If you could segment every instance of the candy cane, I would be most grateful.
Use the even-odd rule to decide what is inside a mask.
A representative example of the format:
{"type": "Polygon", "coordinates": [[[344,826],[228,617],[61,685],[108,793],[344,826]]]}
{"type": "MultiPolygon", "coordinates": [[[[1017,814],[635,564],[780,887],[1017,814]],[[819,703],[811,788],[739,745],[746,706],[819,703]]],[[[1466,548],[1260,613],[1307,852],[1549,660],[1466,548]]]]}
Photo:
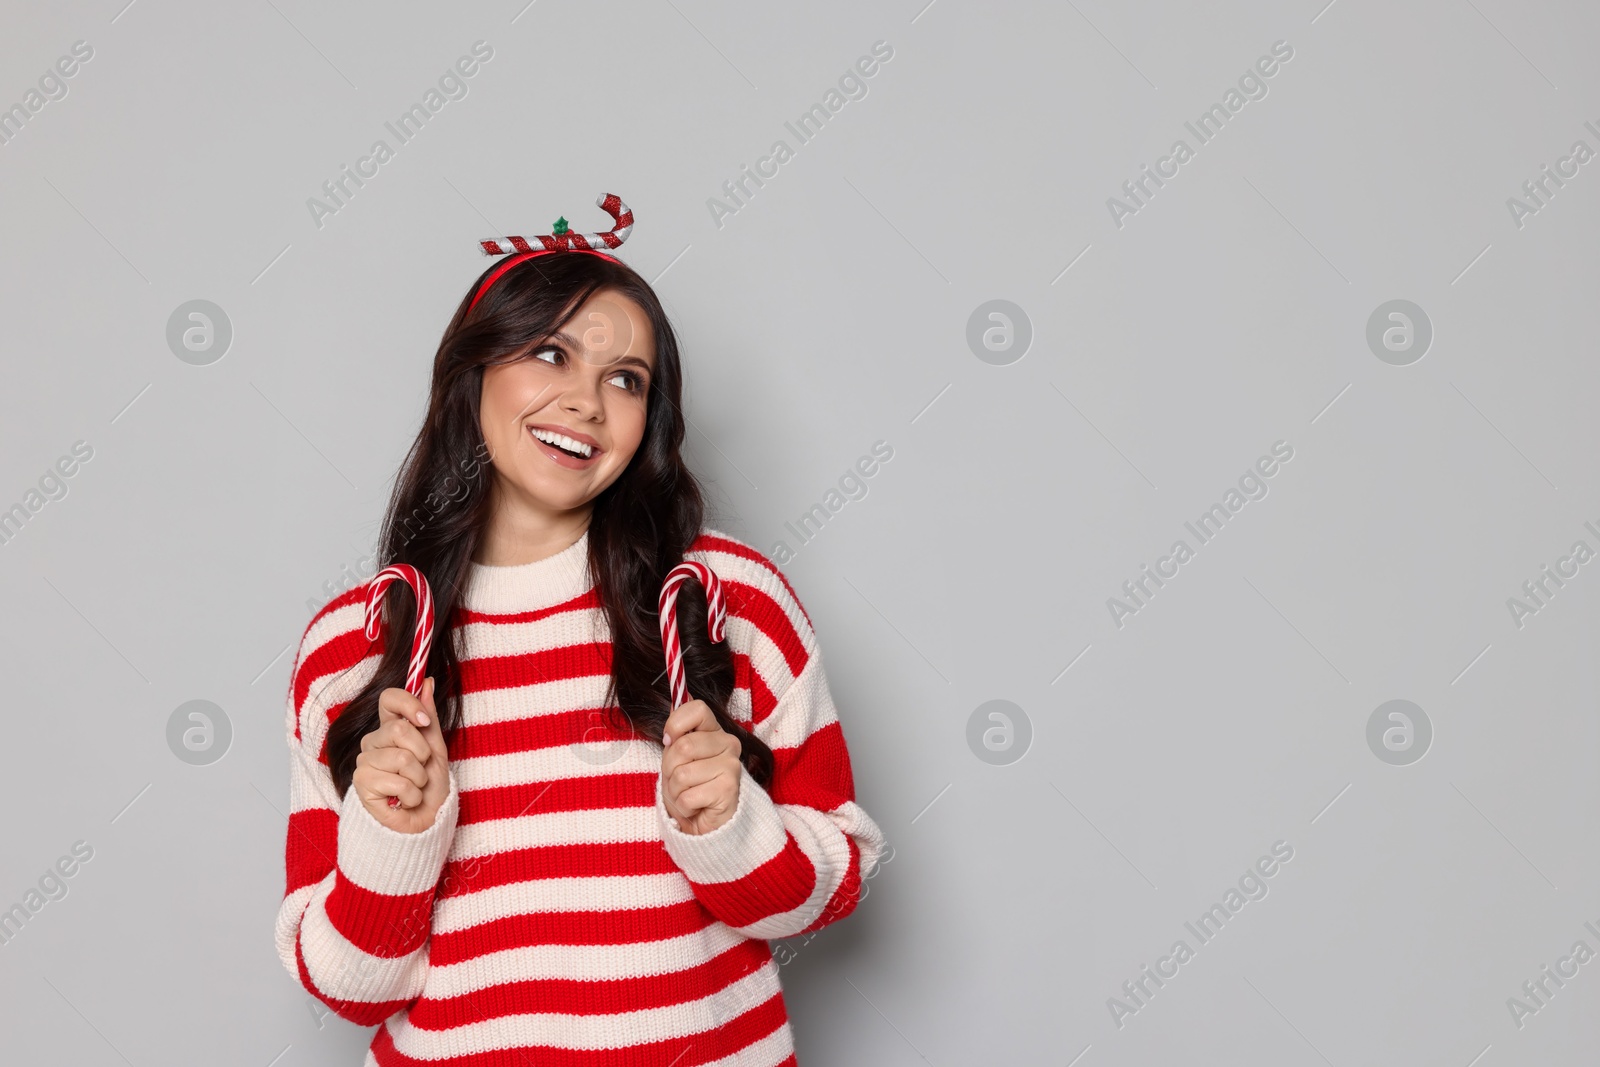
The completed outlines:
{"type": "Polygon", "coordinates": [[[520,236],[510,236],[481,240],[480,245],[485,255],[499,255],[536,250],[533,242],[537,242],[547,251],[566,249],[596,250],[602,247],[612,249],[619,247],[628,237],[634,224],[632,212],[616,194],[601,194],[596,203],[614,219],[615,225],[611,231],[583,234],[569,231],[558,235],[539,235],[531,239],[520,236]]]}
{"type": "MultiPolygon", "coordinates": [[[[405,688],[411,695],[420,697],[433,637],[434,613],[431,591],[425,578],[416,567],[406,564],[394,564],[380,570],[368,584],[365,614],[365,636],[370,641],[375,641],[380,634],[382,604],[387,586],[396,581],[403,581],[411,587],[417,602],[416,623],[411,656],[406,674],[405,688]]],[[[398,807],[400,800],[392,795],[388,800],[389,807],[398,807]]]]}
{"type": "Polygon", "coordinates": [[[710,568],[698,561],[685,561],[672,568],[665,580],[660,594],[659,615],[663,646],[667,661],[673,708],[679,707],[690,700],[685,677],[682,651],[677,622],[676,603],[679,587],[690,578],[698,580],[706,591],[708,635],[712,643],[722,642],[725,632],[725,605],[720,581],[710,568]]]}

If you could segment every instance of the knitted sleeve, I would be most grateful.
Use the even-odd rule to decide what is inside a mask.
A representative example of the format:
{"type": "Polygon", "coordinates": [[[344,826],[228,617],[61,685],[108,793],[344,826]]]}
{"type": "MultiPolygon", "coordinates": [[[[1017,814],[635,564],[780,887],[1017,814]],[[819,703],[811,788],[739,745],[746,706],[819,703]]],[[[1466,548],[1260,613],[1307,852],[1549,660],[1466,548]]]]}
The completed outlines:
{"type": "Polygon", "coordinates": [[[735,657],[736,687],[728,711],[774,751],[775,768],[769,789],[763,789],[742,766],[738,805],[729,821],[703,836],[683,833],[665,809],[658,778],[656,808],[668,852],[688,878],[699,901],[721,921],[752,938],[779,939],[816,930],[850,914],[859,899],[863,877],[871,874],[887,844],[880,829],[855,800],[851,767],[842,728],[826,681],[821,654],[808,616],[780,571],[755,549],[709,530],[697,540],[688,555],[710,566],[723,583],[728,607],[727,636],[735,657]]]}
{"type": "Polygon", "coordinates": [[[286,892],[277,916],[276,939],[280,959],[310,992],[343,1018],[362,1025],[376,1025],[420,996],[424,985],[434,892],[453,837],[458,810],[455,779],[431,829],[409,835],[384,828],[361,803],[353,788],[341,799],[335,789],[324,748],[329,724],[373,677],[382,653],[381,641],[370,646],[364,635],[364,593],[361,586],[334,599],[312,620],[303,636],[291,677],[286,724],[290,754],[290,809],[286,845],[286,892]]]}

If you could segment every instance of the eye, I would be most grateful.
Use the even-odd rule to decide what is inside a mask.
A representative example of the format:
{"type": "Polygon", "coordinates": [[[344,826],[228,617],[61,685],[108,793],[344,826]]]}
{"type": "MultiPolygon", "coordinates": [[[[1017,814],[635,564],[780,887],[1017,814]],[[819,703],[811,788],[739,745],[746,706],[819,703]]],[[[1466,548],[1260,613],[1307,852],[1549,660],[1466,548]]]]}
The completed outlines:
{"type": "Polygon", "coordinates": [[[606,380],[611,383],[621,382],[620,387],[632,394],[643,393],[647,384],[641,376],[631,371],[620,371],[606,380]]]}
{"type": "Polygon", "coordinates": [[[537,349],[530,353],[533,358],[549,362],[553,364],[558,364],[559,360],[565,358],[565,354],[559,347],[553,346],[548,346],[537,349]],[[551,355],[558,358],[545,360],[546,355],[551,355]]]}

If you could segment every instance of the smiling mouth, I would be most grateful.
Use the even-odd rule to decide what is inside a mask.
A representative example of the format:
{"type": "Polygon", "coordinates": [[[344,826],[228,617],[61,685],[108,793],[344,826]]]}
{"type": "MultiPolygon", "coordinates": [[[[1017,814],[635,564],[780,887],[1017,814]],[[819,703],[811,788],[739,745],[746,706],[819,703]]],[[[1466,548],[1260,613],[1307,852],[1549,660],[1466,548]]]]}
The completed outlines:
{"type": "Polygon", "coordinates": [[[568,437],[562,434],[540,428],[530,427],[530,432],[535,439],[567,457],[581,461],[590,460],[599,454],[599,450],[588,444],[568,437]]]}

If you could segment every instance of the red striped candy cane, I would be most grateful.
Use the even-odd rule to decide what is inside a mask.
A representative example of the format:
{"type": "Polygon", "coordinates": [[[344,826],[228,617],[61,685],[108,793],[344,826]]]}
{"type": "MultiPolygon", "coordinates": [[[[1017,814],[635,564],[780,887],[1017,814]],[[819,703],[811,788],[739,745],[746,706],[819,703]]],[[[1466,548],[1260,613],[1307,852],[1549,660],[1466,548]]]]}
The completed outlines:
{"type": "MultiPolygon", "coordinates": [[[[411,587],[417,602],[416,624],[411,654],[404,688],[414,696],[420,697],[432,643],[434,624],[433,600],[427,580],[416,567],[406,564],[396,564],[383,568],[368,584],[365,614],[365,636],[370,641],[376,641],[381,631],[382,604],[387,586],[396,581],[403,581],[411,587]]],[[[399,797],[390,796],[387,803],[391,808],[400,804],[399,797]]]]}
{"type": "Polygon", "coordinates": [[[677,622],[676,603],[679,587],[690,578],[698,580],[706,591],[708,635],[712,643],[722,642],[725,634],[725,606],[721,583],[710,568],[698,561],[685,561],[674,567],[665,580],[660,594],[659,615],[663,646],[667,663],[673,707],[678,707],[690,700],[684,671],[682,649],[677,622]]]}
{"type": "Polygon", "coordinates": [[[546,251],[566,249],[595,250],[602,248],[616,249],[628,238],[634,223],[632,212],[616,194],[601,194],[596,203],[614,219],[615,225],[611,231],[583,234],[570,231],[559,235],[539,235],[531,239],[520,236],[510,236],[481,240],[480,246],[486,255],[499,255],[537,250],[534,241],[546,251]]]}

